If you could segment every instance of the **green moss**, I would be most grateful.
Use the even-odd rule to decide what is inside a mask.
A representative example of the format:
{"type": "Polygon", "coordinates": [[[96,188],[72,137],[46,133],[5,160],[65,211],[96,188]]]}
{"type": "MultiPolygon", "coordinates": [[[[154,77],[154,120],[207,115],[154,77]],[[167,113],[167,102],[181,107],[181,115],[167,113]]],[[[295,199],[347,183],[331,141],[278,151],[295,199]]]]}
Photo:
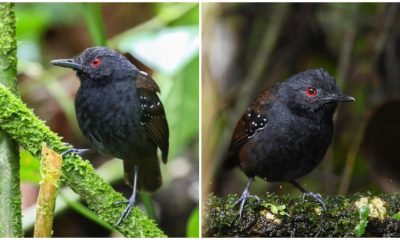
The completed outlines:
{"type": "MultiPolygon", "coordinates": [[[[230,195],[221,198],[212,195],[208,198],[204,207],[203,216],[203,236],[210,237],[314,237],[355,237],[355,227],[360,221],[358,210],[360,209],[355,204],[361,197],[367,197],[371,199],[379,198],[387,204],[386,210],[387,216],[391,216],[400,208],[400,194],[389,195],[381,194],[373,195],[367,193],[345,196],[323,197],[327,207],[326,211],[322,210],[317,202],[303,202],[302,196],[298,195],[294,196],[290,195],[280,196],[273,194],[268,194],[259,202],[253,199],[249,199],[245,206],[241,219],[239,219],[239,208],[232,206],[237,199],[237,195],[230,195]],[[288,214],[279,214],[279,209],[283,210],[281,206],[285,206],[284,212],[288,214]],[[279,206],[278,210],[273,211],[270,205],[279,206]]],[[[391,219],[383,219],[368,217],[369,222],[365,229],[364,236],[396,236],[400,235],[400,225],[395,225],[391,219]],[[381,230],[386,228],[386,232],[381,230]]]]}
{"type": "Polygon", "coordinates": [[[16,69],[17,63],[16,52],[17,46],[15,20],[15,11],[13,3],[0,3],[0,14],[1,18],[0,25],[0,82],[6,85],[13,93],[17,94],[16,81],[16,69]]]}
{"type": "MultiPolygon", "coordinates": [[[[0,156],[0,204],[1,208],[0,215],[0,236],[5,237],[20,237],[23,235],[21,218],[21,201],[19,171],[18,144],[11,140],[7,134],[1,131],[0,134],[0,143],[1,147],[0,156]]],[[[14,3],[0,3],[0,83],[6,86],[15,94],[17,94],[16,81],[16,68],[17,64],[16,51],[17,47],[16,40],[15,17],[14,3]]]]}
{"type": "MultiPolygon", "coordinates": [[[[73,155],[69,155],[64,159],[63,170],[63,182],[71,187],[88,205],[92,210],[98,214],[101,219],[113,226],[117,221],[125,206],[113,204],[118,201],[127,201],[121,194],[114,191],[112,187],[99,177],[90,163],[78,156],[73,155]]],[[[35,156],[39,156],[42,142],[46,142],[54,150],[60,153],[68,149],[63,143],[61,138],[53,132],[27,108],[23,102],[8,91],[4,86],[0,85],[0,127],[10,135],[14,139],[20,143],[24,148],[35,156]]],[[[120,226],[115,228],[125,236],[130,237],[165,237],[164,233],[159,229],[153,221],[149,219],[138,209],[134,208],[131,214],[120,226]]]]}

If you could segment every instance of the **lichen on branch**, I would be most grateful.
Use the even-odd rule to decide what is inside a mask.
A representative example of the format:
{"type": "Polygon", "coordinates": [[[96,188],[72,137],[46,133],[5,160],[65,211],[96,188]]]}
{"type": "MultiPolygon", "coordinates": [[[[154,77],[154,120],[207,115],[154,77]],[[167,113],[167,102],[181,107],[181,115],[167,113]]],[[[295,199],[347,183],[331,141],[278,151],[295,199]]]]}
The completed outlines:
{"type": "MultiPolygon", "coordinates": [[[[117,205],[113,203],[127,200],[116,191],[98,175],[92,165],[87,161],[76,155],[67,155],[64,161],[62,172],[63,181],[77,193],[100,218],[112,226],[114,226],[125,207],[123,204],[117,205]]],[[[7,88],[0,84],[0,128],[9,134],[15,140],[34,156],[39,156],[42,142],[47,143],[54,151],[60,153],[70,148],[63,143],[62,139],[48,128],[43,121],[39,120],[26,106],[21,100],[9,92],[7,88]]],[[[165,237],[165,234],[156,225],[153,220],[148,219],[138,208],[134,208],[128,218],[119,226],[115,226],[115,229],[119,231],[126,237],[165,237]]]]}
{"type": "Polygon", "coordinates": [[[240,220],[238,206],[233,205],[238,198],[235,194],[224,197],[209,196],[205,203],[203,211],[203,236],[208,237],[354,237],[360,234],[364,237],[400,237],[400,221],[396,220],[393,216],[400,211],[400,194],[381,194],[359,193],[354,195],[323,197],[328,209],[324,211],[319,204],[311,201],[303,201],[302,196],[296,195],[279,196],[274,194],[269,194],[259,201],[250,198],[246,204],[240,220]],[[369,208],[368,222],[365,228],[360,230],[359,223],[366,220],[360,218],[359,210],[364,207],[369,208]]]}

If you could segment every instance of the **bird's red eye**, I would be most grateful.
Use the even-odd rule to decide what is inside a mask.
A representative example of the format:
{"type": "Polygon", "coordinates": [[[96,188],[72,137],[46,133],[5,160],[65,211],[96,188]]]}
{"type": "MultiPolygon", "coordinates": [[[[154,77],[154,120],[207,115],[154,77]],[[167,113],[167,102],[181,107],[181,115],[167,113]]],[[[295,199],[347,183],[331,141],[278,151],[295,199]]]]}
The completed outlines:
{"type": "Polygon", "coordinates": [[[96,57],[98,58],[93,58],[90,63],[90,65],[94,68],[96,68],[100,66],[101,62],[100,58],[96,57]]]}
{"type": "Polygon", "coordinates": [[[306,95],[309,97],[315,97],[317,95],[317,91],[316,89],[312,87],[308,87],[306,90],[306,95]]]}

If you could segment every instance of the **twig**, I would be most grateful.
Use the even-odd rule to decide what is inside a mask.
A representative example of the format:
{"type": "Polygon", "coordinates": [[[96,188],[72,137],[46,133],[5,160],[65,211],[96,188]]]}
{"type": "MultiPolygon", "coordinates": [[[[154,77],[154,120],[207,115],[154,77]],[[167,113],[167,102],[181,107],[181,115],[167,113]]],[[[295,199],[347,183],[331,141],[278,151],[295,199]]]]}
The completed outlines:
{"type": "Polygon", "coordinates": [[[51,237],[52,233],[53,220],[54,216],[55,203],[60,186],[60,182],[62,163],[62,157],[58,154],[52,150],[47,147],[44,142],[42,146],[41,172],[42,176],[42,180],[37,201],[35,230],[34,231],[34,237],[51,237]]]}

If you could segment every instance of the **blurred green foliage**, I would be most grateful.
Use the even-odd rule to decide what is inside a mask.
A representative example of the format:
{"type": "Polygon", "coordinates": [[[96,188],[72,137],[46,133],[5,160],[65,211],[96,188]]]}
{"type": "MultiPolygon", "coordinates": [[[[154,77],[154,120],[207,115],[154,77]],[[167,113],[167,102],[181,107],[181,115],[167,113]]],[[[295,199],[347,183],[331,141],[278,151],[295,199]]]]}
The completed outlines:
{"type": "Polygon", "coordinates": [[[40,172],[40,163],[39,159],[34,158],[28,151],[21,149],[20,152],[20,162],[21,166],[20,173],[20,180],[23,182],[28,182],[39,183],[41,179],[40,172]]]}
{"type": "Polygon", "coordinates": [[[189,218],[188,225],[187,223],[187,228],[186,237],[193,238],[198,238],[199,236],[199,217],[200,219],[199,213],[199,209],[198,207],[194,209],[189,218]]]}

